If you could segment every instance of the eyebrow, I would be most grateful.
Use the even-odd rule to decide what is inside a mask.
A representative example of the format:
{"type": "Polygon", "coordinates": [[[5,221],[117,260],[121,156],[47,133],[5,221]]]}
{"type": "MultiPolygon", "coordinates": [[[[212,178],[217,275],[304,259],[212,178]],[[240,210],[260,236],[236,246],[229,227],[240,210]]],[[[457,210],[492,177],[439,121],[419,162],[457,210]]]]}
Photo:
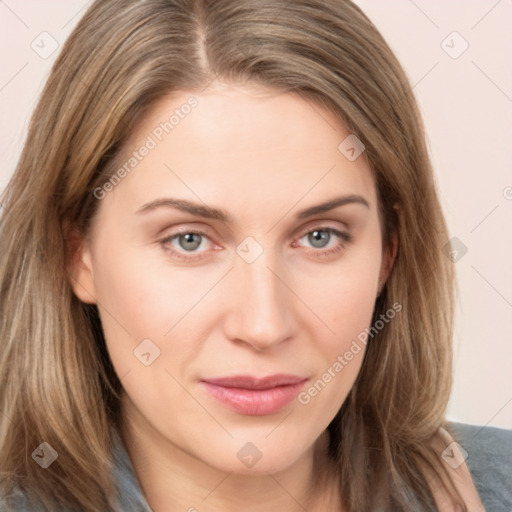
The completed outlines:
{"type": "MultiPolygon", "coordinates": [[[[145,214],[160,208],[174,208],[199,217],[218,220],[228,223],[232,220],[226,209],[212,207],[202,204],[182,199],[166,198],[160,198],[145,204],[136,211],[136,214],[145,214]]],[[[336,208],[350,204],[361,204],[370,210],[370,204],[363,196],[353,194],[336,197],[325,202],[311,206],[301,211],[296,214],[296,219],[303,219],[315,215],[325,213],[336,208]]]]}

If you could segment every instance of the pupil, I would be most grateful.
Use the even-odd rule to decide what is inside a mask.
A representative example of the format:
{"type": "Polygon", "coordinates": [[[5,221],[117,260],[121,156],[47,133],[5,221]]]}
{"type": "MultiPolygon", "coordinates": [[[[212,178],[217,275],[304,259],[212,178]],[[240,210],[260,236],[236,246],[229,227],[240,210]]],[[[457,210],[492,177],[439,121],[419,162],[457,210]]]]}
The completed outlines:
{"type": "Polygon", "coordinates": [[[316,230],[310,233],[308,237],[310,242],[314,247],[321,248],[325,247],[329,241],[330,237],[330,233],[324,230],[316,230]]]}
{"type": "Polygon", "coordinates": [[[181,245],[183,249],[190,250],[196,249],[200,245],[201,241],[201,236],[195,233],[188,233],[180,236],[180,245],[181,245]],[[183,244],[182,242],[184,239],[185,243],[183,244]]]}

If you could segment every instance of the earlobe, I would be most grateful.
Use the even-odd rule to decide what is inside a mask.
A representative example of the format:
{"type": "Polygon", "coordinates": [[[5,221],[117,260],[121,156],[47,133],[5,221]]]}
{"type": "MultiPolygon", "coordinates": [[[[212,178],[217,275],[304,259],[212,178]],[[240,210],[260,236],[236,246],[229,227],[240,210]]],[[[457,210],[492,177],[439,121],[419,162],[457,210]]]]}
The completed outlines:
{"type": "Polygon", "coordinates": [[[90,248],[84,237],[78,229],[67,225],[64,229],[68,266],[67,270],[71,286],[76,296],[84,303],[92,304],[96,303],[92,260],[90,248]]]}

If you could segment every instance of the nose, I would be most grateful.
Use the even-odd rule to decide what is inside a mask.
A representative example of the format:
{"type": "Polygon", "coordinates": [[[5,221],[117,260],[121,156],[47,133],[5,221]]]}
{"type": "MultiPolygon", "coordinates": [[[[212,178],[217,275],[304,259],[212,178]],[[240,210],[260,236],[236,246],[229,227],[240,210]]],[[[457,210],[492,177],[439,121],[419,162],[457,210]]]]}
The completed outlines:
{"type": "Polygon", "coordinates": [[[262,255],[255,261],[248,263],[236,255],[234,267],[229,276],[229,289],[228,312],[225,322],[225,334],[231,341],[246,343],[258,351],[267,350],[293,337],[297,325],[295,313],[296,299],[286,283],[286,272],[282,270],[275,258],[271,258],[269,251],[264,251],[262,255]]]}

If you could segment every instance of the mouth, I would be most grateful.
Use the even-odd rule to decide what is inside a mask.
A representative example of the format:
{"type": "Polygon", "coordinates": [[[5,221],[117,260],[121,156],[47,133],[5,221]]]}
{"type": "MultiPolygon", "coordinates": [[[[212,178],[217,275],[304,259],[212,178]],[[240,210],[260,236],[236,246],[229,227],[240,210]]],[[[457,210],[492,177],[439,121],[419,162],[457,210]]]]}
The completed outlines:
{"type": "Polygon", "coordinates": [[[261,416],[274,414],[285,408],[298,394],[309,378],[299,376],[279,374],[265,377],[244,376],[246,375],[221,378],[203,379],[201,383],[209,394],[219,401],[224,406],[240,414],[252,416],[261,416]]]}

